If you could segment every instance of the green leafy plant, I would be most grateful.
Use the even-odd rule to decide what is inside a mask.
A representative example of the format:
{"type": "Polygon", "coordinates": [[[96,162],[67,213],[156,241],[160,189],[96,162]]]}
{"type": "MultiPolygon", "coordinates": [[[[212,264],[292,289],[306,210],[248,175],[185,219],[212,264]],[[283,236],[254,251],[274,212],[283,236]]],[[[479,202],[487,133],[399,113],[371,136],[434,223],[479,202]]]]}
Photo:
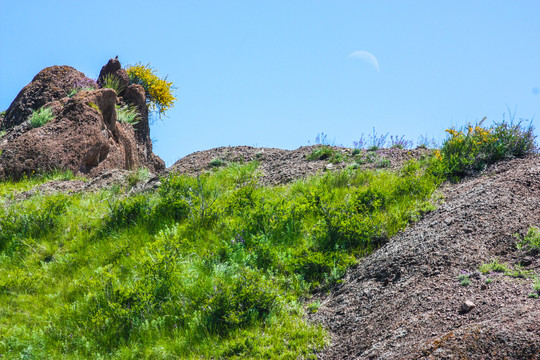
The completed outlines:
{"type": "Polygon", "coordinates": [[[121,123],[125,123],[133,125],[132,126],[137,124],[138,123],[140,119],[140,115],[138,111],[134,106],[130,105],[126,105],[120,106],[121,105],[116,105],[117,117],[117,121],[121,123]]]}
{"type": "Polygon", "coordinates": [[[220,158],[213,158],[209,163],[210,166],[213,167],[220,167],[226,165],[226,161],[220,158]]]}
{"type": "Polygon", "coordinates": [[[136,185],[149,179],[151,175],[148,169],[144,167],[141,167],[136,170],[130,172],[126,179],[128,183],[129,186],[132,187],[136,185]]]}
{"type": "Polygon", "coordinates": [[[160,116],[173,106],[176,99],[173,95],[173,91],[174,87],[172,82],[166,80],[166,78],[161,78],[156,75],[154,70],[148,65],[137,64],[133,66],[129,66],[126,70],[130,78],[131,83],[142,85],[145,90],[147,101],[151,109],[157,111],[160,116]]]}
{"type": "Polygon", "coordinates": [[[31,127],[35,128],[40,127],[44,125],[54,118],[53,112],[52,111],[50,107],[43,107],[34,112],[33,110],[32,114],[29,119],[31,127]]]}
{"type": "Polygon", "coordinates": [[[305,159],[312,161],[317,160],[326,160],[331,163],[339,163],[345,160],[345,156],[339,151],[335,149],[328,145],[320,145],[315,147],[312,151],[305,159]]]}
{"type": "Polygon", "coordinates": [[[529,250],[536,251],[540,250],[540,228],[532,226],[528,230],[527,234],[521,239],[518,233],[513,235],[516,239],[516,245],[519,250],[529,250]]]}
{"type": "Polygon", "coordinates": [[[536,277],[534,280],[533,285],[533,292],[537,294],[537,299],[539,294],[540,296],[540,277],[536,277]]]}
{"type": "Polygon", "coordinates": [[[316,300],[308,304],[307,308],[308,312],[312,313],[316,313],[320,307],[321,306],[321,302],[318,300],[316,300]]]}
{"type": "Polygon", "coordinates": [[[505,272],[509,271],[509,267],[505,264],[504,263],[500,263],[496,258],[489,263],[485,263],[483,264],[479,267],[479,271],[483,274],[487,274],[493,272],[505,273],[505,272]]]}
{"type": "Polygon", "coordinates": [[[436,158],[441,164],[440,170],[450,177],[458,178],[470,172],[481,170],[486,166],[502,159],[524,156],[536,152],[535,137],[532,125],[522,126],[522,121],[515,124],[511,122],[505,122],[497,123],[490,127],[483,126],[485,118],[476,125],[469,124],[463,129],[458,130],[451,128],[445,131],[450,135],[445,141],[441,149],[435,152],[436,158]]]}
{"type": "Polygon", "coordinates": [[[103,88],[108,88],[112,89],[118,94],[120,94],[124,89],[124,88],[119,79],[116,75],[112,74],[107,74],[103,79],[102,89],[103,88]]]}
{"type": "Polygon", "coordinates": [[[470,274],[466,272],[462,272],[458,277],[458,281],[459,281],[461,286],[466,286],[470,285],[470,274]]]}

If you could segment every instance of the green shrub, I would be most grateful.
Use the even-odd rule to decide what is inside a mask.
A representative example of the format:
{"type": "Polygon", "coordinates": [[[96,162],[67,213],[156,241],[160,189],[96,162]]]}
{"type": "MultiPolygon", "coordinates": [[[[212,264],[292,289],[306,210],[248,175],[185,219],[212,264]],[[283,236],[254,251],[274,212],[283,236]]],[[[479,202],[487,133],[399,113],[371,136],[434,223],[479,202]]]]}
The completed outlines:
{"type": "Polygon", "coordinates": [[[517,241],[516,245],[519,250],[524,249],[529,250],[536,251],[540,250],[540,229],[533,226],[529,228],[527,233],[522,240],[520,238],[518,234],[515,235],[517,241]]]}
{"type": "Polygon", "coordinates": [[[466,273],[463,273],[458,276],[458,281],[459,281],[461,286],[466,286],[470,285],[470,274],[466,273]]]}
{"type": "Polygon", "coordinates": [[[226,161],[220,158],[213,158],[209,163],[210,166],[213,167],[220,167],[226,165],[226,161]]]}
{"type": "Polygon", "coordinates": [[[227,278],[217,278],[214,283],[213,292],[209,293],[203,304],[205,322],[208,328],[211,332],[224,333],[235,327],[242,327],[248,325],[253,324],[257,321],[266,319],[274,308],[277,301],[277,295],[270,282],[250,271],[241,271],[227,278]]]}
{"type": "Polygon", "coordinates": [[[149,179],[151,175],[148,169],[144,167],[141,167],[136,170],[130,172],[126,179],[130,187],[133,187],[139,183],[143,182],[149,179]]]}
{"type": "Polygon", "coordinates": [[[339,163],[345,160],[344,156],[341,152],[334,149],[330,146],[326,145],[320,145],[312,149],[314,150],[305,158],[310,161],[317,160],[327,160],[331,163],[339,163]]]}
{"type": "Polygon", "coordinates": [[[442,165],[440,170],[450,177],[460,177],[474,171],[482,170],[488,165],[500,160],[516,157],[522,157],[534,153],[536,149],[532,125],[522,127],[521,122],[516,124],[505,122],[497,123],[490,127],[483,127],[484,118],[481,122],[475,125],[468,124],[465,129],[457,130],[453,128],[445,130],[450,135],[445,141],[440,151],[436,151],[435,155],[442,165]]]}
{"type": "Polygon", "coordinates": [[[29,119],[31,127],[35,128],[40,127],[44,125],[54,118],[53,112],[52,112],[51,108],[47,107],[43,107],[33,112],[29,119]]]}
{"type": "Polygon", "coordinates": [[[121,105],[116,105],[117,117],[117,121],[121,123],[127,123],[132,125],[132,126],[137,124],[140,120],[140,116],[137,109],[133,106],[129,105],[119,106],[121,105]]]}

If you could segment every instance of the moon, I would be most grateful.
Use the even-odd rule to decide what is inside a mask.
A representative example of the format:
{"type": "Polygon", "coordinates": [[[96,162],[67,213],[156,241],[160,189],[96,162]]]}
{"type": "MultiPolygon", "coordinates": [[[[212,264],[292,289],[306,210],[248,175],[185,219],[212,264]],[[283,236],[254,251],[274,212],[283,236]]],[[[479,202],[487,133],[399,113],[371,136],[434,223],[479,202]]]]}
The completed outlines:
{"type": "Polygon", "coordinates": [[[380,70],[379,62],[375,56],[369,52],[361,50],[362,51],[356,51],[352,53],[347,57],[352,58],[356,58],[360,59],[369,63],[379,72],[380,70]]]}

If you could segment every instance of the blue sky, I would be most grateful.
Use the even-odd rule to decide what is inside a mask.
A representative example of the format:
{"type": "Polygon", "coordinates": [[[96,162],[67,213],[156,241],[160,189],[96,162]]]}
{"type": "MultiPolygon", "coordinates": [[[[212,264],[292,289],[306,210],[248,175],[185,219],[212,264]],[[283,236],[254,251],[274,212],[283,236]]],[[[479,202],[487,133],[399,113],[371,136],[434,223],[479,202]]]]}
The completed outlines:
{"type": "Polygon", "coordinates": [[[471,1],[335,1],[203,1],[82,1],[0,0],[0,110],[7,109],[19,91],[43,68],[54,65],[71,65],[94,79],[109,58],[118,55],[122,64],[149,63],[176,85],[177,102],[165,118],[154,123],[151,128],[155,152],[170,165],[188,153],[220,146],[245,145],[293,149],[313,142],[317,133],[324,132],[338,144],[349,146],[364,133],[379,132],[405,136],[415,142],[421,134],[443,140],[445,128],[478,121],[487,116],[489,121],[500,121],[508,108],[517,109],[516,118],[535,119],[533,126],[540,118],[540,1],[481,0],[471,1]]]}

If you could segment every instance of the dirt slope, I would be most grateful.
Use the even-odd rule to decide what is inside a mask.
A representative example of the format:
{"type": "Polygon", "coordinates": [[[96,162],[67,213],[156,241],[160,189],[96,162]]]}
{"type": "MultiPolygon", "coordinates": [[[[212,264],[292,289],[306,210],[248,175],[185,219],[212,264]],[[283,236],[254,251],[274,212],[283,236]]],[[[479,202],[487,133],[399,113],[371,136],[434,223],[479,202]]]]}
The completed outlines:
{"type": "MultiPolygon", "coordinates": [[[[340,154],[348,161],[334,164],[330,164],[328,159],[309,161],[306,157],[311,154],[317,145],[301,147],[295,150],[286,150],[274,148],[258,148],[247,146],[222,147],[193,153],[179,160],[166,171],[194,175],[212,168],[211,164],[212,160],[217,159],[227,162],[240,162],[259,161],[259,168],[262,172],[261,183],[268,185],[275,185],[287,183],[296,179],[310,176],[329,169],[341,169],[353,162],[352,149],[340,147],[331,147],[335,152],[340,154]]],[[[377,168],[384,164],[383,160],[388,160],[387,167],[396,169],[400,167],[404,162],[412,158],[418,158],[431,152],[431,150],[420,148],[410,150],[394,148],[389,148],[369,152],[363,149],[357,157],[363,159],[362,168],[377,168]]]]}
{"type": "Polygon", "coordinates": [[[540,274],[540,255],[515,249],[514,233],[524,234],[531,225],[540,225],[540,157],[531,157],[498,164],[479,177],[469,179],[460,184],[447,187],[444,191],[445,201],[437,210],[427,215],[418,223],[396,236],[386,245],[365,259],[354,269],[350,271],[341,287],[322,297],[322,305],[312,319],[319,321],[331,332],[332,345],[318,356],[322,359],[540,359],[540,299],[528,298],[532,288],[532,280],[512,277],[497,273],[488,275],[493,281],[486,285],[486,277],[477,271],[480,265],[495,258],[512,266],[521,262],[526,268],[540,274]],[[456,280],[462,271],[471,273],[471,285],[464,287],[456,280]],[[464,301],[472,301],[476,306],[468,312],[460,310],[464,301]]]}

